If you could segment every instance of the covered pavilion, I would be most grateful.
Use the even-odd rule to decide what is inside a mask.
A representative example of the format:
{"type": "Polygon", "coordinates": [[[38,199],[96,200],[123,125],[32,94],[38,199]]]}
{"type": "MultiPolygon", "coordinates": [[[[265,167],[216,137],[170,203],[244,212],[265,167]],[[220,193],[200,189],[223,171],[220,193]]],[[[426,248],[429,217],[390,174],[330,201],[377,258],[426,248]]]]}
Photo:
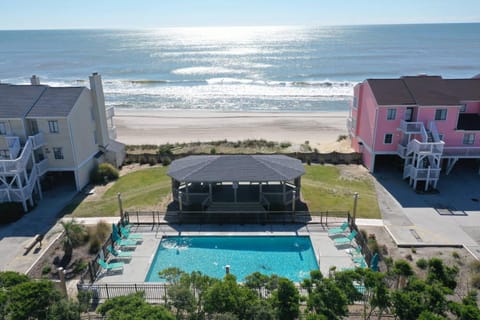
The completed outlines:
{"type": "Polygon", "coordinates": [[[284,211],[295,212],[295,202],[300,199],[301,176],[306,172],[300,160],[282,155],[199,155],[197,156],[190,156],[173,161],[167,173],[172,179],[172,192],[174,201],[178,204],[180,211],[249,211],[256,210],[269,211],[273,208],[279,208],[284,211]]]}

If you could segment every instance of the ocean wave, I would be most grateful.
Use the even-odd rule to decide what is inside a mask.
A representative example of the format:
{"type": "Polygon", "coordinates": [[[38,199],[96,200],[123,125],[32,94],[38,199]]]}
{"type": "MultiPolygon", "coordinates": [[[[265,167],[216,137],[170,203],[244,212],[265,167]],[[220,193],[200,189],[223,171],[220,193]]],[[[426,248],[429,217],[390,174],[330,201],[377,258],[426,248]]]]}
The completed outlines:
{"type": "Polygon", "coordinates": [[[171,71],[172,74],[181,75],[205,75],[226,74],[240,74],[247,73],[247,71],[246,70],[226,68],[222,67],[215,67],[202,66],[198,67],[191,67],[175,69],[176,70],[171,71]]]}

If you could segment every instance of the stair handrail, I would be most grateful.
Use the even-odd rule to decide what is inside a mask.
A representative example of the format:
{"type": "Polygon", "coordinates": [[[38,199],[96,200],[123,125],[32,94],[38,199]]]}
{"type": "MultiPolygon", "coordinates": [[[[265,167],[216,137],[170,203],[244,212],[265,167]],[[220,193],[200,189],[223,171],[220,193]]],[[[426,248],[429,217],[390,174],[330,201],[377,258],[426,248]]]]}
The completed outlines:
{"type": "Polygon", "coordinates": [[[437,127],[435,121],[430,121],[429,125],[429,129],[432,135],[433,139],[434,142],[438,142],[443,141],[440,138],[437,127]]]}
{"type": "Polygon", "coordinates": [[[422,125],[420,131],[421,129],[422,141],[423,142],[428,142],[428,135],[424,125],[422,125]]]}

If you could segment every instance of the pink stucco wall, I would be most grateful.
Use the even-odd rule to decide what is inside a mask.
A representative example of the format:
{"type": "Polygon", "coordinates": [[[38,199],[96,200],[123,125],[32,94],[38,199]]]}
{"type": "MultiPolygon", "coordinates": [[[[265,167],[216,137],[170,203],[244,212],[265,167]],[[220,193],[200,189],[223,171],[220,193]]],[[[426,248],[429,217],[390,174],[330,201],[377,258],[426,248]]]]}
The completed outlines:
{"type": "MultiPolygon", "coordinates": [[[[355,87],[354,93],[358,100],[357,120],[356,135],[360,137],[364,144],[371,148],[372,148],[374,140],[375,123],[376,113],[376,102],[372,92],[367,82],[363,82],[355,87]]],[[[357,150],[359,145],[354,146],[352,140],[352,147],[357,150]]]]}

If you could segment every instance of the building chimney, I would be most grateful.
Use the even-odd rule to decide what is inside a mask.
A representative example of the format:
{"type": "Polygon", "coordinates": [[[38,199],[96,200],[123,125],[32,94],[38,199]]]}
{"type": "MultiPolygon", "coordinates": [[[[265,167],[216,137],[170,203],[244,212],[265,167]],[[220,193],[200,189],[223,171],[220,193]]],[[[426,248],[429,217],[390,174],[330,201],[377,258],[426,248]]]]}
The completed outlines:
{"type": "Polygon", "coordinates": [[[35,75],[32,75],[31,80],[30,78],[31,82],[31,85],[40,85],[40,78],[35,75]]]}
{"type": "Polygon", "coordinates": [[[95,115],[96,130],[98,135],[98,142],[100,146],[107,147],[110,141],[109,137],[107,124],[105,103],[104,96],[103,87],[101,77],[98,73],[94,73],[89,77],[90,83],[90,88],[92,96],[94,113],[95,115]]]}

